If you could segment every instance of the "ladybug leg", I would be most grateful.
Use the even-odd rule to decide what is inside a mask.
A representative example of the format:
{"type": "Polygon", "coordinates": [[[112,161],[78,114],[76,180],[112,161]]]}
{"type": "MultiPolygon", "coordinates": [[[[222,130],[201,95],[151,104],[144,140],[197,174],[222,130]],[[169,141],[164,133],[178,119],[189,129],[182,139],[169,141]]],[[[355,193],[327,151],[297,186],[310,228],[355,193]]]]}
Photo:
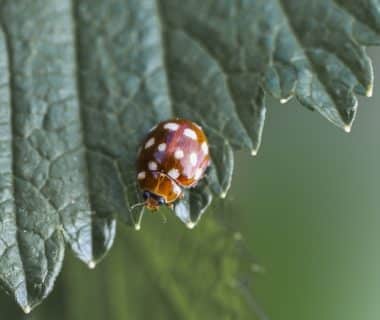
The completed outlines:
{"type": "Polygon", "coordinates": [[[172,203],[167,205],[169,209],[173,210],[174,208],[174,204],[172,203]]]}
{"type": "Polygon", "coordinates": [[[167,219],[166,215],[162,212],[161,213],[162,219],[164,224],[167,223],[167,219]]]}
{"type": "Polygon", "coordinates": [[[182,191],[178,198],[181,200],[184,198],[184,194],[182,191]]]}

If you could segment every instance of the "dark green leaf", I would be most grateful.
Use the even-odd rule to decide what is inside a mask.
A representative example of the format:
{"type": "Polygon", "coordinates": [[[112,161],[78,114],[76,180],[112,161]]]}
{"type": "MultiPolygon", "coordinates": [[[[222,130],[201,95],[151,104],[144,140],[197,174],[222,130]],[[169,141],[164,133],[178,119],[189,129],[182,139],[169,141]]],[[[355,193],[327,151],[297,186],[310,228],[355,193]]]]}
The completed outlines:
{"type": "Polygon", "coordinates": [[[187,227],[191,229],[196,225],[203,214],[212,201],[212,196],[209,191],[204,181],[201,181],[191,192],[185,191],[184,198],[182,201],[177,202],[174,206],[174,212],[187,227]]]}
{"type": "Polygon", "coordinates": [[[221,135],[215,132],[210,129],[208,132],[208,136],[210,140],[210,151],[213,156],[213,161],[209,169],[206,174],[206,177],[210,187],[214,194],[216,194],[223,198],[225,197],[231,185],[234,163],[234,157],[232,148],[227,140],[221,135]]]}
{"type": "Polygon", "coordinates": [[[41,301],[50,291],[61,266],[65,240],[79,258],[92,267],[105,255],[112,245],[115,234],[115,217],[118,213],[130,224],[139,223],[141,212],[132,217],[129,208],[140,200],[135,180],[135,159],[138,146],[148,129],[161,120],[173,117],[185,117],[196,121],[204,127],[209,137],[213,163],[206,184],[190,192],[178,206],[186,222],[196,223],[211,199],[211,190],[216,195],[225,196],[230,186],[233,168],[233,149],[246,149],[255,155],[260,144],[265,114],[264,91],[285,102],[293,96],[307,107],[317,110],[330,121],[348,131],[355,117],[357,106],[356,93],[371,96],[373,85],[372,66],[363,46],[380,44],[380,6],[377,1],[365,0],[249,0],[143,0],[42,0],[28,1],[0,0],[0,232],[0,280],[26,311],[41,301]]]}

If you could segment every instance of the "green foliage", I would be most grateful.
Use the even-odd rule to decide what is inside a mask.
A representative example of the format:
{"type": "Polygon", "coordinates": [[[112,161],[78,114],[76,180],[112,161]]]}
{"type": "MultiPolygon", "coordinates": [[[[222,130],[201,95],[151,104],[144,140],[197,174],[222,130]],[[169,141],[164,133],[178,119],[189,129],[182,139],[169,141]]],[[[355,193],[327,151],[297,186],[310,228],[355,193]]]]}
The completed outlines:
{"type": "Polygon", "coordinates": [[[225,196],[230,185],[233,168],[233,149],[246,149],[255,154],[259,147],[265,114],[264,91],[285,102],[294,95],[304,105],[319,112],[330,121],[348,131],[355,117],[357,106],[356,93],[371,96],[373,83],[372,66],[363,46],[379,44],[380,10],[379,2],[367,0],[253,0],[249,1],[191,0],[108,0],[47,0],[25,1],[1,0],[0,5],[0,233],[0,278],[3,285],[27,312],[48,295],[61,268],[65,241],[80,259],[92,267],[109,251],[114,239],[117,213],[130,224],[141,219],[141,212],[135,212],[133,220],[128,207],[140,200],[135,182],[135,157],[139,142],[148,129],[159,121],[171,117],[183,117],[193,119],[202,125],[210,139],[213,164],[207,181],[177,206],[176,212],[186,224],[193,226],[214,195],[225,196]]]}
{"type": "MultiPolygon", "coordinates": [[[[88,318],[93,320],[114,319],[150,319],[153,315],[157,319],[255,319],[255,310],[251,308],[243,290],[250,290],[249,284],[253,279],[254,273],[247,270],[249,259],[246,252],[241,248],[242,243],[233,233],[229,232],[211,218],[207,219],[197,228],[192,231],[182,228],[179,221],[170,219],[164,224],[161,215],[153,215],[144,224],[144,233],[136,232],[125,232],[125,228],[119,228],[117,240],[108,258],[93,271],[91,272],[70,255],[65,260],[63,271],[56,285],[55,291],[44,305],[34,311],[31,318],[35,320],[49,319],[64,320],[68,319],[73,320],[88,318]],[[236,275],[244,276],[247,285],[243,286],[244,282],[236,275]]],[[[0,297],[0,306],[4,319],[21,319],[21,312],[16,312],[4,297],[0,297]]]]}

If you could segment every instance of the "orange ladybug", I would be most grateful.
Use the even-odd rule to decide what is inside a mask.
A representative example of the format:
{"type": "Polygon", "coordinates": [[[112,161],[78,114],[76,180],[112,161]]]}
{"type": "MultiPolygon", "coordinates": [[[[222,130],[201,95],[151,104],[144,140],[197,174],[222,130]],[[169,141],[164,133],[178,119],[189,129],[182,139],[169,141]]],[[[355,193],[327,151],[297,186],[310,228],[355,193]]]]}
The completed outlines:
{"type": "Polygon", "coordinates": [[[137,179],[140,187],[143,193],[144,205],[149,209],[155,211],[162,205],[168,205],[171,209],[176,200],[182,198],[183,194],[182,188],[188,188],[196,186],[198,182],[204,175],[205,171],[210,163],[209,149],[207,139],[201,127],[195,123],[191,121],[183,119],[172,119],[160,123],[152,128],[142,144],[138,157],[137,166],[137,179]]]}

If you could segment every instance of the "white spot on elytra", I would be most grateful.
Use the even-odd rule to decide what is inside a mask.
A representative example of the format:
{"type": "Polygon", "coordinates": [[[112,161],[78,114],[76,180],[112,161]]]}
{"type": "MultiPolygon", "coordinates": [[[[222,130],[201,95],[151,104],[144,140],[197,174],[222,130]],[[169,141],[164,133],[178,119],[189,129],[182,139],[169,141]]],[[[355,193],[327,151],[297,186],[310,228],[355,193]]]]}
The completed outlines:
{"type": "Polygon", "coordinates": [[[174,131],[178,130],[179,126],[179,124],[171,122],[169,122],[165,124],[164,127],[164,128],[169,130],[174,131]]]}
{"type": "Polygon", "coordinates": [[[184,131],[184,135],[194,140],[197,140],[197,136],[194,130],[187,128],[184,131]]]}
{"type": "Polygon", "coordinates": [[[178,178],[180,174],[178,170],[178,169],[173,168],[169,170],[168,174],[171,178],[176,179],[178,178]]]}
{"type": "Polygon", "coordinates": [[[152,146],[153,146],[155,142],[155,138],[153,137],[151,137],[146,143],[144,148],[147,149],[152,146]]]}
{"type": "Polygon", "coordinates": [[[175,181],[171,181],[172,186],[173,190],[173,192],[177,195],[181,194],[182,190],[181,189],[175,181]]]}
{"type": "Polygon", "coordinates": [[[191,165],[194,166],[197,164],[197,157],[196,153],[192,152],[194,153],[189,154],[191,155],[189,156],[191,165]]]}
{"type": "Polygon", "coordinates": [[[156,162],[152,161],[151,160],[148,164],[148,166],[149,170],[153,170],[151,171],[157,170],[157,166],[158,167],[156,162]]]}
{"type": "Polygon", "coordinates": [[[151,132],[157,128],[157,125],[154,126],[148,131],[151,132]]]}
{"type": "Polygon", "coordinates": [[[202,152],[206,155],[208,154],[209,150],[207,142],[203,142],[201,145],[202,152]]]}
{"type": "Polygon", "coordinates": [[[177,148],[174,154],[174,156],[176,159],[180,159],[184,157],[184,153],[182,149],[178,148],[178,150],[177,148]]]}
{"type": "Polygon", "coordinates": [[[162,152],[166,150],[166,143],[162,143],[158,145],[158,151],[162,152]]]}
{"type": "Polygon", "coordinates": [[[178,195],[181,194],[182,190],[181,189],[177,184],[173,182],[173,192],[178,195]]]}
{"type": "Polygon", "coordinates": [[[144,171],[142,171],[138,173],[137,178],[138,180],[142,180],[145,179],[146,175],[146,172],[144,171]]]}
{"type": "Polygon", "coordinates": [[[195,171],[194,178],[195,180],[199,180],[201,177],[203,173],[203,172],[202,168],[197,168],[195,171]]]}

